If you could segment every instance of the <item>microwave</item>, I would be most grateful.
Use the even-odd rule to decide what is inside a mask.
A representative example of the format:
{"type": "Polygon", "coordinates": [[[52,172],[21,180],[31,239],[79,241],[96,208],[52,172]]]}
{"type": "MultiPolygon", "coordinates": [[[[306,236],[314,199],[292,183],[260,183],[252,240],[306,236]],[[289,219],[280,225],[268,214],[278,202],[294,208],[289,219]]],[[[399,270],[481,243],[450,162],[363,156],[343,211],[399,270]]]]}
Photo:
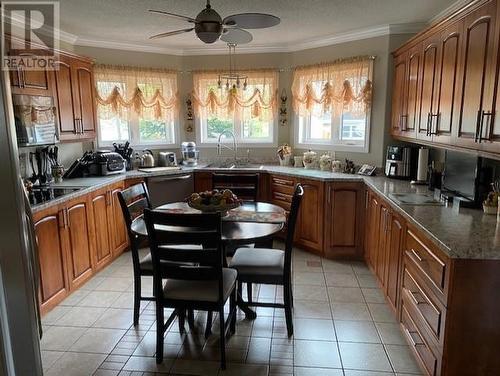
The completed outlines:
{"type": "Polygon", "coordinates": [[[58,142],[56,109],[53,96],[44,96],[20,94],[12,94],[13,101],[15,124],[17,140],[18,146],[33,146],[53,144],[58,142]]]}

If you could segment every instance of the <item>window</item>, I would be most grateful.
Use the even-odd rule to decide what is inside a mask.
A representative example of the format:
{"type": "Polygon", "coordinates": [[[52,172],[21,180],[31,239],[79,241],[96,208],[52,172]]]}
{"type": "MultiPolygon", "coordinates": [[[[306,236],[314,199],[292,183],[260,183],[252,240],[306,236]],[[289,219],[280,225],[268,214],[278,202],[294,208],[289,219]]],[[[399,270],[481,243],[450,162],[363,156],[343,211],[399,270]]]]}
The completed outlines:
{"type": "Polygon", "coordinates": [[[96,83],[98,95],[98,141],[100,146],[108,146],[115,142],[121,142],[130,141],[132,145],[142,145],[146,146],[159,145],[170,145],[176,143],[175,130],[175,122],[177,114],[177,82],[175,73],[156,70],[138,70],[131,68],[117,68],[101,66],[96,68],[96,83]]]}
{"type": "Polygon", "coordinates": [[[234,133],[239,144],[250,144],[254,146],[264,145],[268,146],[274,144],[276,140],[275,133],[276,129],[274,116],[277,110],[276,103],[277,71],[256,71],[254,72],[240,72],[248,76],[246,89],[227,90],[223,84],[221,89],[218,85],[218,74],[214,72],[196,72],[193,76],[194,89],[193,96],[194,107],[197,115],[197,126],[199,130],[197,134],[199,144],[211,144],[216,143],[220,134],[225,131],[230,131],[234,133]]]}
{"type": "Polygon", "coordinates": [[[300,147],[315,147],[321,149],[360,151],[368,152],[371,103],[372,58],[363,57],[321,65],[297,68],[294,73],[294,77],[292,86],[293,102],[297,120],[295,127],[295,144],[300,147]]]}

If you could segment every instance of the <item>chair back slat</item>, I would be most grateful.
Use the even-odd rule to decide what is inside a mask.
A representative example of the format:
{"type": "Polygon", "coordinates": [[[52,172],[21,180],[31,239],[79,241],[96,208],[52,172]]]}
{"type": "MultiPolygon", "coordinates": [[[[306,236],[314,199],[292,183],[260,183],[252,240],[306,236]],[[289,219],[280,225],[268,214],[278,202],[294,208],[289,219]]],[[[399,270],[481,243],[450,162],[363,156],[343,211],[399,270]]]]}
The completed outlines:
{"type": "Polygon", "coordinates": [[[220,213],[190,214],[169,213],[164,211],[145,209],[144,218],[149,238],[152,256],[155,291],[160,295],[162,287],[161,278],[166,278],[186,280],[219,280],[219,295],[222,296],[222,278],[223,256],[221,244],[221,229],[222,225],[220,213]]]}
{"type": "Polygon", "coordinates": [[[148,190],[146,184],[143,182],[118,192],[118,198],[125,222],[129,238],[134,270],[135,273],[139,273],[140,269],[140,264],[138,248],[138,236],[134,233],[132,231],[131,227],[134,220],[143,215],[144,210],[151,207],[148,190]]]}
{"type": "Polygon", "coordinates": [[[259,174],[232,174],[212,173],[212,188],[220,190],[229,189],[242,200],[251,201],[257,201],[257,196],[259,181],[259,174]]]}

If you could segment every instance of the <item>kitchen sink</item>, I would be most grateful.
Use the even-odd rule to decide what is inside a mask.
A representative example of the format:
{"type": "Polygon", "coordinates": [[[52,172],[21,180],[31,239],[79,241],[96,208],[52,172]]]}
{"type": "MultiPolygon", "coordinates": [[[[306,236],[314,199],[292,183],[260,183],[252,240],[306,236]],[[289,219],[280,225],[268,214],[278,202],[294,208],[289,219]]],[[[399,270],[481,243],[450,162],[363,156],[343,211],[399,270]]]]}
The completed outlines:
{"type": "Polygon", "coordinates": [[[253,169],[262,169],[263,167],[262,165],[254,164],[246,162],[238,161],[217,161],[219,162],[215,162],[211,163],[206,166],[207,168],[228,169],[246,169],[244,168],[253,169]]]}
{"type": "Polygon", "coordinates": [[[390,193],[389,196],[391,198],[395,201],[400,204],[420,206],[440,206],[445,205],[440,201],[436,199],[433,194],[429,193],[390,193]]]}

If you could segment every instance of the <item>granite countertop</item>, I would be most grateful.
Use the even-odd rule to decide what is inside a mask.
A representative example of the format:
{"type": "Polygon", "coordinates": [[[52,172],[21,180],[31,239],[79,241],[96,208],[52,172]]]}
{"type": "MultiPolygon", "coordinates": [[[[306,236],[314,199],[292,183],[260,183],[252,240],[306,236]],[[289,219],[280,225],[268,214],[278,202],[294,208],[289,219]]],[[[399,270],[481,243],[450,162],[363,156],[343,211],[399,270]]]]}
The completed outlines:
{"type": "Polygon", "coordinates": [[[390,195],[396,193],[428,193],[427,187],[410,185],[408,181],[390,179],[383,176],[371,177],[289,167],[267,165],[252,167],[227,169],[211,168],[202,165],[192,168],[184,168],[177,170],[147,173],[149,172],[130,171],[125,174],[103,177],[93,177],[72,179],[52,185],[56,187],[79,187],[83,189],[44,204],[36,205],[31,209],[36,212],[71,199],[91,192],[110,184],[130,178],[140,178],[156,176],[176,175],[194,171],[255,172],[266,172],[283,175],[325,181],[361,181],[392,204],[394,208],[410,223],[428,235],[430,240],[451,258],[487,260],[500,260],[500,223],[497,223],[496,216],[486,215],[480,210],[463,208],[458,211],[450,206],[407,205],[396,202],[390,195]]]}

